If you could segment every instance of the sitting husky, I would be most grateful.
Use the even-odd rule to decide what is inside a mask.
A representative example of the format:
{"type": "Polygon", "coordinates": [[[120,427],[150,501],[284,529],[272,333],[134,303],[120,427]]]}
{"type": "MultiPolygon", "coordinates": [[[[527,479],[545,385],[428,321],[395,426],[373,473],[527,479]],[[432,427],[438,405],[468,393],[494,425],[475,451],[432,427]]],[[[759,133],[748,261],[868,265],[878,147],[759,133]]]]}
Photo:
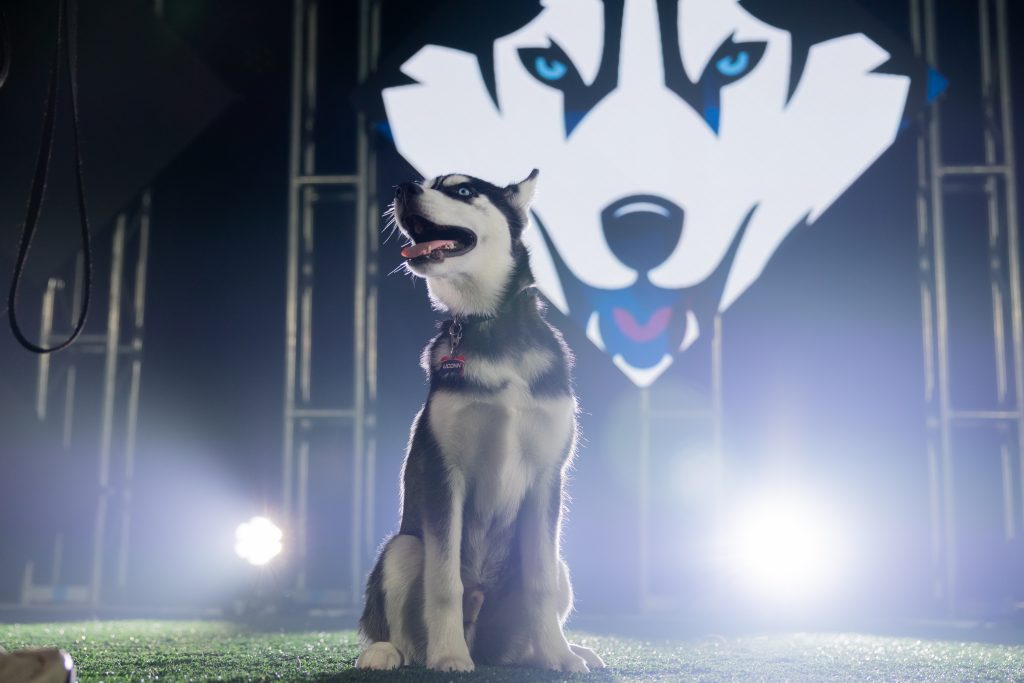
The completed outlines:
{"type": "Polygon", "coordinates": [[[573,604],[567,565],[560,559],[559,540],[565,471],[573,457],[576,434],[576,403],[570,384],[571,353],[557,330],[546,323],[522,238],[539,171],[534,170],[524,181],[502,188],[466,175],[447,175],[397,186],[393,210],[397,225],[412,242],[401,251],[410,272],[425,279],[433,305],[451,315],[423,352],[421,363],[430,380],[428,400],[415,419],[403,471],[401,523],[398,533],[386,543],[369,578],[360,629],[366,647],[356,664],[363,669],[393,669],[407,663],[442,671],[472,671],[475,664],[522,664],[570,673],[605,666],[593,650],[568,643],[561,628],[573,604]]]}

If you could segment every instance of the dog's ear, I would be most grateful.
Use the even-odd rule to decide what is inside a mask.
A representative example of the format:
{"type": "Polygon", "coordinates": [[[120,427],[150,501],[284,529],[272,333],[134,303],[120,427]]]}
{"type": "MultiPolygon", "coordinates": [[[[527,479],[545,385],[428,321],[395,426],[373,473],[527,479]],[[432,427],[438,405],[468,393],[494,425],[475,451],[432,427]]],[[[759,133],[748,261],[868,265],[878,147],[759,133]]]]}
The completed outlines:
{"type": "Polygon", "coordinates": [[[518,183],[512,184],[504,188],[505,195],[510,203],[515,207],[524,215],[526,215],[535,193],[539,170],[535,168],[531,172],[526,178],[518,183]]]}

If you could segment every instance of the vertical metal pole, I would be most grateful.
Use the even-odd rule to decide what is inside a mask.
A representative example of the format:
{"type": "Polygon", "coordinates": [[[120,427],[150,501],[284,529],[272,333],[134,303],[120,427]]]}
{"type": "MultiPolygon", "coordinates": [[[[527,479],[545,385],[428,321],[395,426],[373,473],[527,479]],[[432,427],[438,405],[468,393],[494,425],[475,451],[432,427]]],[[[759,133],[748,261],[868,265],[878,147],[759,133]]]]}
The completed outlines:
{"type": "Polygon", "coordinates": [[[638,470],[639,526],[639,549],[638,557],[640,604],[641,612],[647,612],[650,608],[650,530],[651,504],[650,481],[651,435],[653,416],[649,387],[640,388],[640,422],[638,470]]]}
{"type": "Polygon", "coordinates": [[[24,605],[30,604],[32,598],[34,578],[34,564],[31,562],[27,562],[23,573],[21,591],[21,604],[24,605]]]}
{"type": "MultiPolygon", "coordinates": [[[[370,231],[376,243],[376,220],[369,215],[371,186],[375,180],[370,174],[373,164],[366,113],[360,111],[357,115],[357,174],[358,178],[356,210],[356,253],[354,297],[355,315],[354,374],[353,491],[352,507],[351,596],[353,602],[357,602],[362,581],[363,565],[362,556],[367,534],[363,524],[368,479],[366,475],[367,465],[367,378],[368,258],[370,231]]],[[[363,83],[370,76],[375,42],[371,39],[374,9],[372,0],[360,0],[360,46],[357,65],[359,82],[363,83]]]]}
{"type": "MultiPolygon", "coordinates": [[[[309,408],[311,400],[313,324],[313,302],[315,279],[314,261],[315,229],[314,201],[318,198],[316,188],[304,185],[300,192],[300,275],[299,380],[299,401],[303,409],[309,408]]],[[[306,175],[315,174],[317,86],[318,16],[319,0],[310,0],[306,6],[304,37],[304,61],[301,157],[301,172],[306,175]]],[[[308,509],[310,438],[313,423],[306,418],[299,421],[298,436],[299,461],[296,472],[296,530],[300,547],[299,571],[296,577],[298,587],[305,588],[308,566],[308,509]]]]}
{"type": "Polygon", "coordinates": [[[724,502],[723,497],[726,468],[724,450],[723,425],[724,421],[722,363],[722,317],[720,313],[715,315],[711,352],[712,386],[711,391],[713,467],[713,522],[715,538],[720,538],[723,525],[724,511],[724,502]]]}
{"type": "Polygon", "coordinates": [[[121,512],[116,583],[118,590],[124,590],[127,584],[129,546],[131,522],[131,510],[133,499],[132,483],[134,474],[134,467],[141,374],[141,360],[134,357],[131,366],[131,372],[126,430],[124,470],[123,474],[124,478],[121,489],[121,512]]]}
{"type": "MultiPolygon", "coordinates": [[[[40,344],[48,347],[53,327],[54,305],[57,290],[63,289],[63,282],[57,278],[50,278],[42,300],[40,330],[40,344]]],[[[51,364],[51,354],[40,354],[38,360],[36,406],[36,418],[41,421],[45,420],[47,412],[48,394],[51,364]]]]}
{"type": "MultiPolygon", "coordinates": [[[[921,133],[917,140],[917,177],[916,208],[922,323],[922,341],[924,368],[924,400],[929,409],[927,435],[927,458],[930,523],[932,586],[933,598],[939,600],[944,593],[944,577],[941,470],[938,444],[935,437],[937,422],[933,424],[937,389],[934,332],[934,301],[930,219],[929,215],[930,181],[928,170],[928,150],[926,133],[921,133]]],[[[910,0],[910,6],[912,38],[916,54],[923,55],[923,15],[919,0],[910,0]]]]}
{"type": "Polygon", "coordinates": [[[319,0],[308,0],[306,15],[305,50],[304,109],[303,126],[302,169],[305,174],[311,175],[315,173],[315,163],[316,141],[315,134],[318,87],[318,63],[317,59],[318,45],[318,18],[319,0]]]}
{"type": "Polygon", "coordinates": [[[61,577],[61,572],[63,560],[63,534],[59,533],[55,537],[51,571],[51,585],[55,588],[60,585],[61,577]]]}
{"type": "MultiPolygon", "coordinates": [[[[1004,314],[1004,257],[1001,251],[1004,246],[1004,231],[1001,225],[1000,206],[1000,191],[998,179],[995,175],[989,175],[984,182],[987,203],[989,234],[989,274],[993,316],[993,336],[996,377],[997,405],[1005,411],[1008,395],[1008,379],[1006,341],[1006,328],[1004,314]]],[[[998,162],[996,151],[996,141],[999,136],[995,114],[995,90],[994,86],[991,43],[991,24],[988,0],[978,0],[981,81],[982,101],[985,115],[984,130],[984,157],[986,165],[995,166],[998,162]]],[[[1005,424],[995,425],[1000,441],[1000,468],[1002,480],[1003,524],[1004,536],[1008,541],[1015,536],[1013,469],[1011,465],[1010,442],[1017,440],[1009,434],[1005,424]]]]}
{"type": "MultiPolygon", "coordinates": [[[[377,367],[378,286],[379,206],[377,192],[377,178],[376,151],[372,139],[368,139],[366,176],[359,189],[367,195],[365,208],[368,248],[366,296],[366,404],[367,417],[365,494],[364,513],[364,551],[367,557],[372,557],[376,543],[376,535],[374,526],[376,479],[376,431],[377,367]]],[[[376,69],[379,58],[380,3],[376,0],[369,0],[369,19],[365,26],[361,40],[368,53],[369,68],[364,78],[376,69]]],[[[371,135],[365,129],[369,122],[363,122],[361,128],[366,136],[371,135]]]]}
{"type": "MultiPolygon", "coordinates": [[[[1010,449],[1007,444],[1003,443],[1000,448],[1000,467],[1002,484],[1003,518],[1004,540],[1011,541],[1017,536],[1015,512],[1016,508],[1014,502],[1015,492],[1013,486],[1014,476],[1010,449]]],[[[1006,440],[1005,430],[1001,430],[1001,436],[1006,440]]]]}
{"type": "Polygon", "coordinates": [[[285,365],[282,463],[282,481],[281,512],[286,529],[290,532],[294,532],[292,521],[292,477],[294,454],[294,419],[296,376],[298,317],[299,209],[299,186],[297,179],[300,174],[302,108],[303,37],[303,20],[306,5],[305,0],[294,0],[293,23],[293,44],[289,174],[285,341],[285,365]]]}
{"type": "Polygon", "coordinates": [[[64,450],[69,450],[71,445],[71,438],[73,426],[74,403],[75,397],[77,373],[77,367],[73,362],[67,367],[65,390],[65,405],[62,434],[62,446],[64,450]]]}
{"type": "MultiPolygon", "coordinates": [[[[74,418],[75,396],[77,373],[77,365],[75,361],[76,355],[69,355],[70,360],[67,371],[66,382],[63,429],[63,450],[70,450],[74,418]]],[[[84,254],[80,252],[76,258],[74,281],[72,291],[72,307],[71,322],[78,319],[82,303],[84,280],[84,254]]]]}
{"type": "MultiPolygon", "coordinates": [[[[926,384],[925,392],[929,407],[929,472],[932,518],[933,560],[938,566],[937,588],[948,612],[952,613],[956,605],[956,556],[954,530],[953,472],[950,409],[947,294],[946,287],[944,230],[941,180],[940,111],[937,105],[931,109],[926,131],[918,140],[918,235],[922,286],[922,305],[926,384]]],[[[934,0],[910,0],[912,35],[916,52],[934,67],[938,68],[934,0]]]]}
{"type": "MultiPolygon", "coordinates": [[[[989,175],[984,182],[987,201],[989,236],[989,264],[990,284],[993,308],[993,336],[996,368],[997,400],[1000,408],[1005,408],[1008,387],[1006,355],[1006,334],[1003,311],[1004,302],[1002,282],[1003,259],[1000,253],[1003,232],[1000,228],[999,194],[996,176],[989,175]]],[[[990,40],[991,24],[988,0],[978,0],[981,91],[985,120],[983,133],[985,163],[990,166],[997,165],[996,142],[995,98],[990,40]]]]}
{"type": "Polygon", "coordinates": [[[121,488],[121,519],[118,549],[117,586],[122,592],[127,586],[134,471],[141,380],[143,339],[145,316],[145,303],[152,199],[150,190],[146,190],[141,197],[139,221],[139,239],[135,270],[131,346],[132,360],[126,420],[123,473],[123,480],[121,488]]]}
{"type": "Polygon", "coordinates": [[[309,444],[307,440],[299,444],[298,455],[298,501],[296,515],[296,534],[298,562],[298,568],[296,580],[296,587],[301,590],[306,588],[308,549],[308,488],[309,466],[309,444]]]}
{"type": "Polygon", "coordinates": [[[1014,368],[1015,406],[1018,414],[1017,425],[1017,446],[1019,463],[1021,519],[1024,523],[1024,316],[1022,310],[1019,231],[1012,100],[1007,5],[1006,0],[996,0],[996,29],[1003,150],[1003,162],[1006,168],[1006,204],[1008,261],[1009,269],[1014,368]]]}
{"type": "Polygon", "coordinates": [[[122,212],[117,218],[112,241],[111,279],[108,301],[108,313],[102,411],[101,436],[98,469],[99,494],[93,536],[93,562],[91,580],[91,599],[93,606],[99,603],[101,593],[107,512],[110,494],[110,470],[112,450],[113,426],[120,325],[120,313],[126,217],[122,212]]]}
{"type": "Polygon", "coordinates": [[[149,238],[151,222],[152,200],[151,191],[147,190],[142,194],[141,205],[139,242],[135,278],[135,289],[133,303],[134,327],[134,333],[133,337],[141,341],[145,320],[145,301],[148,265],[149,238]]]}
{"type": "MultiPolygon", "coordinates": [[[[951,613],[955,612],[957,597],[957,574],[953,475],[948,335],[948,311],[944,227],[944,208],[942,202],[942,181],[939,171],[941,161],[940,108],[935,105],[928,127],[929,151],[929,181],[931,192],[932,247],[934,256],[935,298],[940,444],[940,454],[942,478],[944,562],[945,576],[944,587],[946,609],[951,613]]],[[[938,68],[934,0],[924,0],[924,42],[926,59],[933,67],[938,68]]]]}
{"type": "MultiPolygon", "coordinates": [[[[304,278],[300,300],[299,391],[299,397],[303,407],[307,407],[311,400],[312,315],[313,297],[313,288],[310,279],[304,278]]],[[[309,259],[303,257],[303,271],[310,267],[309,259]]],[[[309,219],[307,214],[304,223],[308,225],[309,219]]],[[[301,487],[301,481],[297,484],[301,487]]],[[[305,438],[304,434],[300,439],[305,438]]]]}

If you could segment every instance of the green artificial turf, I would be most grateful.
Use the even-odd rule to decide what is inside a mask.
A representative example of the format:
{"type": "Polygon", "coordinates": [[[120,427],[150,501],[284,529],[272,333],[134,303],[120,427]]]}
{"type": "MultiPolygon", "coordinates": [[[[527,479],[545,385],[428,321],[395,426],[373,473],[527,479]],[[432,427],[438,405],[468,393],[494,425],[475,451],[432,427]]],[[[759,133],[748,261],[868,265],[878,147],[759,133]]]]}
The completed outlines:
{"type": "MultiPolygon", "coordinates": [[[[46,646],[62,647],[74,656],[81,681],[273,680],[362,681],[559,681],[567,677],[551,672],[514,668],[481,667],[475,674],[436,674],[421,668],[406,668],[396,672],[365,672],[352,669],[358,649],[354,631],[282,633],[258,632],[222,622],[125,621],[0,625],[0,645],[9,649],[46,646]]],[[[583,681],[1024,681],[1024,645],[1003,645],[853,634],[796,634],[727,638],[719,636],[670,641],[649,641],[575,633],[570,639],[595,648],[609,665],[607,670],[567,678],[583,681]]]]}

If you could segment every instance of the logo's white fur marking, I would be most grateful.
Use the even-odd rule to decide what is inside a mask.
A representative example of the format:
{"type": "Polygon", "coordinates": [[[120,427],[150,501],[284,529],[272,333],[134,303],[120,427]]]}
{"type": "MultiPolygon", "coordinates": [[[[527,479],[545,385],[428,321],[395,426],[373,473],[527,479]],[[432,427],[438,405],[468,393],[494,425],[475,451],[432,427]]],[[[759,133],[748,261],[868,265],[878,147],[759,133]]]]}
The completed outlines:
{"type": "Polygon", "coordinates": [[[628,364],[622,356],[618,354],[612,358],[614,364],[628,376],[637,386],[644,387],[650,386],[673,362],[673,357],[667,354],[663,355],[661,359],[654,366],[647,368],[634,368],[628,364]]]}
{"type": "Polygon", "coordinates": [[[699,338],[700,332],[699,323],[696,316],[692,311],[688,310],[686,316],[686,329],[683,340],[679,348],[679,352],[684,352],[699,338]]]}
{"type": "Polygon", "coordinates": [[[599,314],[595,311],[589,317],[586,329],[587,336],[594,345],[601,350],[605,351],[606,347],[600,331],[599,318],[599,314]]]}

